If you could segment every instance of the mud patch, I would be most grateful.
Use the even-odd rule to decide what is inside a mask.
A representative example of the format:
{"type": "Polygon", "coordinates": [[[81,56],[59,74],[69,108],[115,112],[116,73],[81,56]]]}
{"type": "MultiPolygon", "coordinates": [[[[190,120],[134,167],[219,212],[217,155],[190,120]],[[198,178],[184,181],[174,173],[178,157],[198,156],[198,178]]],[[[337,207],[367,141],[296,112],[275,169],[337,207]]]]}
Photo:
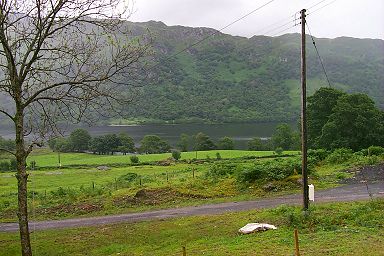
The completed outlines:
{"type": "Polygon", "coordinates": [[[171,188],[159,188],[157,189],[142,189],[136,192],[135,196],[125,196],[113,199],[113,204],[118,207],[122,207],[138,205],[159,205],[164,203],[177,202],[182,201],[188,199],[207,199],[207,197],[196,195],[187,194],[181,193],[171,188]]]}

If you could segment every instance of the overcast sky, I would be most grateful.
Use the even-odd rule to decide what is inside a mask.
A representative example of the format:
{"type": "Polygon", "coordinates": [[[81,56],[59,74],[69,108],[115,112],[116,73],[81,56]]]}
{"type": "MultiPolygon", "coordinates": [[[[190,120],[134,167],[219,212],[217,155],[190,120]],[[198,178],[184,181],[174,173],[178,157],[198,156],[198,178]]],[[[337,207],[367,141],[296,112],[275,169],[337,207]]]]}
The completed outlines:
{"type": "MultiPolygon", "coordinates": [[[[152,20],[161,21],[168,25],[179,25],[195,27],[208,27],[220,29],[246,14],[270,1],[271,0],[135,0],[134,13],[130,18],[131,21],[145,21],[152,20]]],[[[384,0],[324,0],[320,4],[308,10],[307,21],[314,36],[332,38],[343,36],[362,38],[377,38],[384,39],[384,0]],[[316,10],[328,4],[329,5],[317,11],[316,10]]],[[[233,25],[222,31],[224,33],[249,37],[260,34],[275,35],[281,31],[294,25],[292,15],[304,8],[309,8],[323,0],[274,0],[273,2],[233,25]],[[288,22],[286,26],[276,28],[288,22]]],[[[300,28],[296,26],[281,33],[299,32],[300,28]]]]}

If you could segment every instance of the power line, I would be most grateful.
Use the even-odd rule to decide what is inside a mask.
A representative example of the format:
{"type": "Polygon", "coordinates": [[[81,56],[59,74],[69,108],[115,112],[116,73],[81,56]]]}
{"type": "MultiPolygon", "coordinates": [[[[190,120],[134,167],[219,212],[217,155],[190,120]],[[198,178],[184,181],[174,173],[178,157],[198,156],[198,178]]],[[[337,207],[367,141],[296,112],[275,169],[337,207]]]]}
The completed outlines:
{"type": "Polygon", "coordinates": [[[315,4],[308,8],[306,9],[308,10],[313,8],[326,1],[328,0],[323,0],[315,4]]]}
{"type": "MultiPolygon", "coordinates": [[[[334,0],[318,8],[313,11],[308,13],[307,16],[310,15],[311,15],[316,12],[317,12],[322,9],[332,4],[338,0],[334,0]]],[[[323,2],[322,0],[321,2],[323,2]]]]}
{"type": "Polygon", "coordinates": [[[313,44],[315,49],[320,62],[324,73],[328,83],[329,87],[332,87],[328,76],[324,65],[321,57],[318,50],[317,46],[315,42],[314,37],[313,37],[308,24],[306,20],[306,24],[305,25],[307,26],[309,34],[310,34],[312,41],[313,44]]]}
{"type": "MultiPolygon", "coordinates": [[[[170,59],[176,56],[193,47],[199,44],[217,34],[221,32],[225,29],[229,27],[247,17],[261,9],[275,1],[276,0],[271,0],[267,2],[251,11],[232,22],[223,27],[218,30],[213,32],[199,40],[194,43],[191,44],[179,51],[175,53],[168,57],[166,58],[169,59],[170,59]]],[[[160,62],[158,62],[158,63],[149,68],[148,70],[150,70],[156,67],[162,63],[160,62]]]]}

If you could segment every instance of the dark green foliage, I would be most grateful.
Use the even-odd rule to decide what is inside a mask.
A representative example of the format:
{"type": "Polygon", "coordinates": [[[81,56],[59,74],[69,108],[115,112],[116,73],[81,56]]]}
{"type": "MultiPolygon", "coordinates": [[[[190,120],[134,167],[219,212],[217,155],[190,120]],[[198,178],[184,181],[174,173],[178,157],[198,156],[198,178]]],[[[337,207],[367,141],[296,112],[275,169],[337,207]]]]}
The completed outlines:
{"type": "Polygon", "coordinates": [[[177,146],[181,151],[185,152],[189,150],[190,146],[190,137],[186,134],[182,133],[180,136],[180,138],[177,144],[177,146]]]}
{"type": "Polygon", "coordinates": [[[216,159],[218,160],[222,159],[222,158],[219,152],[217,152],[216,155],[216,159]]]}
{"type": "Polygon", "coordinates": [[[282,147],[277,147],[274,151],[278,156],[279,154],[279,156],[283,154],[284,151],[282,147]]]}
{"type": "Polygon", "coordinates": [[[233,175],[237,169],[237,165],[235,164],[228,164],[220,163],[216,163],[211,166],[206,174],[208,177],[215,178],[220,178],[230,176],[228,175],[233,175]]]}
{"type": "Polygon", "coordinates": [[[10,165],[9,161],[0,161],[0,171],[2,172],[6,172],[10,171],[10,165]]]}
{"type": "Polygon", "coordinates": [[[366,95],[360,94],[353,94],[349,95],[344,95],[340,96],[332,110],[332,113],[323,127],[321,136],[317,140],[317,146],[328,149],[341,148],[341,147],[350,148],[356,151],[370,146],[371,145],[384,145],[384,112],[376,108],[373,101],[366,95]]]}
{"type": "Polygon", "coordinates": [[[299,144],[299,138],[297,134],[288,124],[284,123],[277,126],[274,133],[271,138],[274,148],[281,148],[284,150],[297,149],[299,144]]]}
{"type": "Polygon", "coordinates": [[[308,98],[307,115],[308,147],[314,148],[318,147],[320,138],[322,133],[323,126],[327,123],[332,111],[336,104],[340,96],[345,95],[345,93],[336,89],[332,88],[320,88],[314,95],[308,98]]]}
{"type": "Polygon", "coordinates": [[[324,149],[320,149],[312,150],[314,149],[309,149],[307,153],[308,158],[308,162],[309,162],[312,164],[316,164],[320,162],[325,160],[326,158],[330,153],[330,152],[324,149]]]}
{"type": "Polygon", "coordinates": [[[234,148],[234,142],[232,138],[228,137],[224,137],[220,139],[218,143],[218,147],[219,149],[228,150],[233,150],[234,148]]]}
{"type": "Polygon", "coordinates": [[[181,157],[181,152],[177,150],[172,150],[172,156],[175,160],[179,160],[181,157]]]}
{"type": "Polygon", "coordinates": [[[194,136],[194,150],[198,150],[202,151],[207,150],[211,150],[216,149],[216,145],[213,142],[209,137],[209,136],[201,132],[194,136]]]}
{"type": "Polygon", "coordinates": [[[242,183],[247,182],[253,182],[260,179],[265,180],[281,180],[286,178],[292,175],[297,173],[301,173],[301,162],[299,158],[292,158],[288,159],[276,159],[268,161],[264,161],[255,163],[254,166],[245,168],[238,173],[237,177],[238,181],[242,183]]]}
{"type": "Polygon", "coordinates": [[[335,150],[326,157],[326,161],[332,164],[340,164],[346,162],[351,159],[353,155],[353,151],[350,149],[345,148],[341,148],[335,150]]]}
{"type": "Polygon", "coordinates": [[[258,151],[265,150],[265,146],[261,139],[259,137],[255,137],[253,138],[252,139],[252,140],[248,142],[248,150],[254,151],[258,151]]]}
{"type": "Polygon", "coordinates": [[[382,154],[384,154],[384,148],[379,146],[370,146],[367,151],[368,155],[370,156],[374,155],[378,156],[382,154]]]}
{"type": "Polygon", "coordinates": [[[139,163],[139,157],[135,155],[132,155],[131,157],[130,155],[130,159],[131,163],[135,164],[139,163]]]}
{"type": "MultiPolygon", "coordinates": [[[[197,32],[194,28],[157,26],[147,23],[148,29],[153,33],[155,40],[155,63],[162,63],[153,70],[155,79],[143,88],[142,100],[127,109],[131,117],[178,122],[241,122],[264,121],[290,121],[298,118],[300,107],[299,97],[300,37],[296,34],[285,35],[277,37],[256,36],[248,39],[218,33],[207,42],[197,45],[191,50],[170,58],[181,47],[197,41],[207,34],[203,32],[197,32]]],[[[331,81],[334,86],[345,89],[350,92],[360,92],[369,94],[380,106],[384,108],[383,72],[384,68],[383,53],[384,44],[382,40],[373,40],[345,38],[315,40],[321,52],[331,81]]],[[[309,94],[326,83],[322,70],[313,47],[308,47],[307,58],[309,94]]]]}
{"type": "Polygon", "coordinates": [[[169,144],[158,136],[156,135],[146,135],[141,141],[140,151],[143,153],[151,154],[158,153],[162,153],[169,152],[171,147],[170,146],[169,144]]]}
{"type": "Polygon", "coordinates": [[[70,134],[69,139],[69,143],[71,144],[72,150],[79,152],[83,151],[88,150],[91,137],[88,131],[83,129],[76,129],[70,134]]]}
{"type": "Polygon", "coordinates": [[[135,145],[133,139],[125,133],[121,133],[117,135],[118,142],[117,151],[123,153],[124,155],[127,153],[134,153],[135,151],[135,145]]]}

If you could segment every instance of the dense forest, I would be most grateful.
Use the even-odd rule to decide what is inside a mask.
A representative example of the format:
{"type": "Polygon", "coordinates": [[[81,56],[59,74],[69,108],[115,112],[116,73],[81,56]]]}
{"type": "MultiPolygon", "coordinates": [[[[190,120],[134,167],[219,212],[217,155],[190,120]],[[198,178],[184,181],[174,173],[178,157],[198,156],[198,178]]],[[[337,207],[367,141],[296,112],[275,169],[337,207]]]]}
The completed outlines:
{"type": "MultiPolygon", "coordinates": [[[[255,36],[249,39],[218,33],[202,43],[179,54],[175,54],[189,45],[216,32],[212,29],[175,26],[169,27],[160,22],[147,22],[145,23],[129,23],[134,34],[145,33],[146,28],[154,38],[154,64],[149,64],[150,80],[145,83],[133,104],[126,107],[125,112],[129,118],[139,120],[179,122],[243,122],[266,121],[285,121],[297,119],[300,105],[300,34],[289,34],[277,37],[255,36]]],[[[380,108],[384,109],[384,41],[380,40],[347,38],[343,37],[334,39],[315,39],[325,65],[332,87],[351,93],[358,92],[371,96],[380,108]]],[[[308,38],[308,91],[309,95],[319,88],[328,85],[309,36],[308,38]]]]}

